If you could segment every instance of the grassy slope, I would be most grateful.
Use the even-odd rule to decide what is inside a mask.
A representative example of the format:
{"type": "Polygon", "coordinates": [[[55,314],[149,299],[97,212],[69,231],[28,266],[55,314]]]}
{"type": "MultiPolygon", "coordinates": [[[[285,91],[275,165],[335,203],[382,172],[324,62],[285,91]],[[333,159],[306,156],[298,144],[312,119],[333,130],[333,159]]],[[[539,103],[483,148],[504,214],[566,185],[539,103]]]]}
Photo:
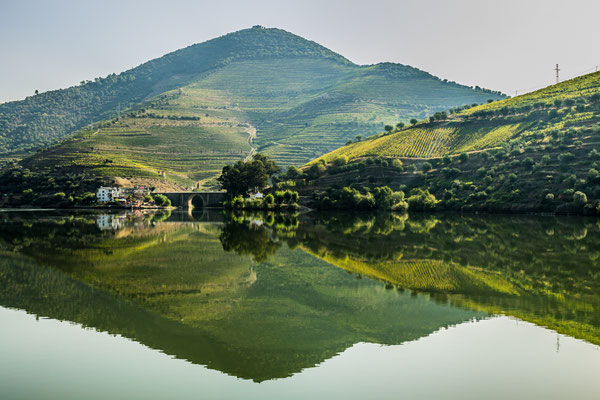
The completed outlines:
{"type": "Polygon", "coordinates": [[[454,154],[466,151],[473,151],[491,148],[502,144],[513,138],[521,136],[526,138],[539,133],[546,134],[556,129],[561,130],[570,127],[586,127],[600,122],[600,118],[597,113],[587,111],[579,112],[562,108],[557,119],[549,120],[539,113],[532,112],[506,117],[478,118],[469,119],[475,112],[500,110],[504,107],[515,107],[532,106],[538,102],[548,103],[558,99],[576,99],[600,92],[600,73],[594,73],[555,85],[524,95],[471,108],[454,115],[449,120],[442,122],[423,122],[390,135],[375,137],[340,148],[320,158],[329,161],[341,155],[347,155],[350,159],[369,156],[401,157],[418,157],[422,158],[439,157],[445,154],[454,154]]]}
{"type": "Polygon", "coordinates": [[[423,122],[390,135],[375,137],[340,148],[311,163],[322,161],[329,163],[341,156],[346,156],[355,163],[370,157],[399,158],[407,168],[414,165],[416,171],[396,169],[385,165],[365,165],[360,168],[339,171],[332,170],[306,186],[306,192],[337,186],[387,185],[407,189],[418,187],[430,190],[439,199],[444,199],[443,207],[455,209],[474,209],[500,211],[548,211],[583,212],[582,207],[573,207],[573,192],[578,191],[585,193],[592,208],[585,212],[594,213],[600,199],[600,181],[589,174],[599,169],[599,157],[594,153],[600,149],[600,103],[590,101],[591,95],[600,93],[600,73],[594,73],[522,96],[473,108],[454,115],[447,121],[423,122]],[[556,107],[553,102],[558,99],[581,100],[577,105],[556,107]],[[517,110],[507,115],[498,115],[498,111],[505,107],[517,110]],[[432,170],[425,173],[421,171],[425,162],[431,163],[432,170]],[[453,156],[463,152],[470,153],[469,159],[453,156]],[[496,109],[495,116],[477,116],[482,112],[492,113],[496,109]],[[543,105],[530,110],[526,108],[538,103],[543,105]],[[572,155],[570,159],[562,157],[567,153],[572,155]],[[441,159],[445,153],[453,157],[441,159]]]}
{"type": "MultiPolygon", "coordinates": [[[[380,132],[384,124],[407,120],[413,117],[422,118],[433,112],[468,103],[483,102],[498,95],[444,81],[411,67],[388,63],[369,66],[358,66],[315,44],[279,30],[252,29],[232,34],[230,38],[210,44],[224,57],[211,56],[211,64],[204,60],[197,66],[187,59],[197,60],[192,47],[183,56],[174,53],[168,57],[191,65],[181,71],[196,71],[175,89],[167,85],[162,86],[170,90],[137,105],[117,121],[113,120],[108,128],[87,130],[60,144],[26,159],[24,163],[30,170],[40,167],[62,167],[86,169],[99,176],[119,176],[158,179],[164,171],[168,180],[187,187],[200,181],[204,183],[219,172],[223,165],[243,158],[250,153],[249,135],[257,134],[253,142],[257,150],[272,156],[283,165],[302,164],[340,146],[358,134],[367,135],[380,132]],[[254,49],[257,54],[227,58],[228,50],[247,41],[253,42],[245,46],[247,53],[254,49]],[[266,38],[272,41],[261,45],[266,38]]],[[[202,43],[195,52],[204,49],[202,43]]]]}

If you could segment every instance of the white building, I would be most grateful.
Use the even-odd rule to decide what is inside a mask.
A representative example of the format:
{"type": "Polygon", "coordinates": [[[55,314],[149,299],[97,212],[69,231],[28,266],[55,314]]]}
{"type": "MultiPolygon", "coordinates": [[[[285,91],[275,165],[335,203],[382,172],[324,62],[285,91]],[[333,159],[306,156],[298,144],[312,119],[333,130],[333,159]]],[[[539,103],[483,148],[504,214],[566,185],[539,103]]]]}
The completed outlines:
{"type": "Polygon", "coordinates": [[[96,222],[97,226],[102,230],[117,230],[123,228],[125,225],[125,215],[112,215],[104,214],[97,217],[96,222]]]}
{"type": "Polygon", "coordinates": [[[122,196],[122,191],[120,188],[114,187],[101,187],[97,189],[96,198],[99,203],[100,202],[109,202],[121,196],[122,196]]]}
{"type": "Polygon", "coordinates": [[[253,199],[261,199],[265,196],[260,192],[256,192],[258,193],[254,193],[250,194],[250,198],[253,199]]]}

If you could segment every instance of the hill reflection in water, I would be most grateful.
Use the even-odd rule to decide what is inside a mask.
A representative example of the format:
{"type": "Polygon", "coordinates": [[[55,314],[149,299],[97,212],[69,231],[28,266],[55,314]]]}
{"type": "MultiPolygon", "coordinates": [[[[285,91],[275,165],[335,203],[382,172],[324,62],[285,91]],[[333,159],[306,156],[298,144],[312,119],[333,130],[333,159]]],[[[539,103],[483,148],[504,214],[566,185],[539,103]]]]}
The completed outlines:
{"type": "Polygon", "coordinates": [[[204,213],[200,215],[172,214],[107,215],[84,213],[5,213],[0,216],[0,304],[45,317],[76,322],[101,331],[120,334],[171,355],[239,377],[260,381],[287,376],[320,363],[358,342],[397,344],[423,337],[448,326],[498,313],[514,316],[600,345],[599,286],[600,227],[596,221],[579,218],[433,215],[297,215],[204,213]]]}

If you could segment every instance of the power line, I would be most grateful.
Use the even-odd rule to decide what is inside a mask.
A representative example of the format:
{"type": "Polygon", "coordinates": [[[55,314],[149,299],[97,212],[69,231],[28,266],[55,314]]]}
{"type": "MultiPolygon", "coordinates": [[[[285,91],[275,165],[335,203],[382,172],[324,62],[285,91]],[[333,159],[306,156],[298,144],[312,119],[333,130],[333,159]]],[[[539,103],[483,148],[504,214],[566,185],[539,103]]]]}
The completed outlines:
{"type": "MultiPolygon", "coordinates": [[[[580,76],[590,73],[594,72],[598,72],[600,70],[600,66],[596,64],[596,66],[589,68],[585,70],[569,76],[565,79],[563,76],[563,81],[573,79],[580,76]]],[[[520,89],[514,90],[516,94],[518,93],[525,94],[529,92],[549,86],[549,83],[543,83],[538,85],[527,88],[520,89]]],[[[558,63],[553,71],[556,71],[556,78],[558,84],[559,82],[559,71],[560,71],[558,63]]]]}

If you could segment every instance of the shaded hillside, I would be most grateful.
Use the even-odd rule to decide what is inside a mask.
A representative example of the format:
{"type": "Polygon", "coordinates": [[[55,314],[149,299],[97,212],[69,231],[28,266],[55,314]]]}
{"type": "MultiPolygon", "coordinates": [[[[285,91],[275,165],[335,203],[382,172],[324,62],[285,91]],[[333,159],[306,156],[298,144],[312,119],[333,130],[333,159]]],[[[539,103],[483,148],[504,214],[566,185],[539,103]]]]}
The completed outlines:
{"type": "Polygon", "coordinates": [[[468,87],[445,81],[409,66],[387,63],[369,66],[358,66],[317,44],[280,30],[255,27],[183,49],[123,73],[63,91],[50,92],[0,106],[0,131],[2,135],[4,156],[49,144],[81,128],[82,132],[63,143],[29,157],[23,162],[29,169],[37,170],[69,168],[104,177],[122,176],[146,179],[164,179],[183,186],[205,183],[219,172],[223,165],[245,158],[253,148],[273,157],[283,165],[302,164],[342,145],[357,135],[367,135],[382,132],[384,125],[412,118],[423,118],[431,113],[452,107],[502,98],[498,93],[468,87]],[[112,118],[120,105],[121,118],[112,118]]]}
{"type": "Polygon", "coordinates": [[[329,187],[354,186],[358,187],[387,185],[410,192],[414,188],[431,191],[440,202],[438,208],[502,211],[548,211],[597,214],[600,197],[600,73],[594,73],[522,96],[466,109],[453,109],[447,114],[437,113],[428,120],[387,135],[382,135],[345,146],[314,161],[310,165],[324,164],[306,177],[306,192],[329,187]]]}
{"type": "Polygon", "coordinates": [[[315,43],[278,29],[246,29],[176,51],[119,74],[82,82],[80,86],[46,92],[22,100],[0,104],[0,152],[7,153],[43,147],[90,123],[102,120],[116,115],[119,109],[124,110],[151,96],[185,85],[202,73],[239,60],[283,57],[287,58],[304,57],[328,59],[340,64],[350,64],[347,60],[315,43]]]}

